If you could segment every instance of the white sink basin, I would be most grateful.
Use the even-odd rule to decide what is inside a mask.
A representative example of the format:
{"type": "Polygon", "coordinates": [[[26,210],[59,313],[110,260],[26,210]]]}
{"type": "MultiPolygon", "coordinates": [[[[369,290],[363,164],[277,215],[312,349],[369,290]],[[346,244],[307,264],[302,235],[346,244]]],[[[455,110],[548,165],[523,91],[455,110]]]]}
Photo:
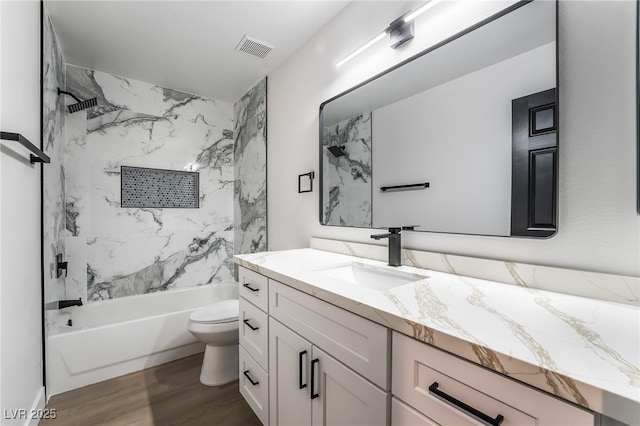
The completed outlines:
{"type": "Polygon", "coordinates": [[[396,270],[391,267],[380,267],[371,265],[367,265],[355,262],[349,263],[318,270],[316,272],[324,276],[349,284],[372,289],[382,291],[427,278],[426,276],[396,270]]]}

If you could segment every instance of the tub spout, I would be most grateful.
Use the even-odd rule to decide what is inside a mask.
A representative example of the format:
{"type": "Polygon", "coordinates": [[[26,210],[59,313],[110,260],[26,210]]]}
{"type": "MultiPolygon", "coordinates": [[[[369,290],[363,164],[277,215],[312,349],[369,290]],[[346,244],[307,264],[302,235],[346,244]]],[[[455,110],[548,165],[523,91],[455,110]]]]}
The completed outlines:
{"type": "Polygon", "coordinates": [[[62,300],[58,301],[58,309],[61,309],[73,306],[82,306],[83,304],[82,300],[80,297],[79,299],[73,300],[62,300]]]}

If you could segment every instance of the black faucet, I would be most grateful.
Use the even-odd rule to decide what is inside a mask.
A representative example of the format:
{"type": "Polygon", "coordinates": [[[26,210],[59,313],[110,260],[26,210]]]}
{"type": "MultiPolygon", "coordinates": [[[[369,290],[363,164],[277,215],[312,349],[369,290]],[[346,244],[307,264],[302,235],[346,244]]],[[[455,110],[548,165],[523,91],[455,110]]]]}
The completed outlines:
{"type": "Polygon", "coordinates": [[[385,238],[389,238],[388,247],[388,265],[393,267],[401,266],[401,238],[400,231],[403,229],[399,227],[389,227],[389,234],[377,234],[371,235],[371,238],[378,240],[385,238]]]}
{"type": "Polygon", "coordinates": [[[58,301],[58,309],[61,309],[73,306],[82,306],[83,304],[82,300],[80,297],[79,299],[73,300],[62,300],[58,301]]]}

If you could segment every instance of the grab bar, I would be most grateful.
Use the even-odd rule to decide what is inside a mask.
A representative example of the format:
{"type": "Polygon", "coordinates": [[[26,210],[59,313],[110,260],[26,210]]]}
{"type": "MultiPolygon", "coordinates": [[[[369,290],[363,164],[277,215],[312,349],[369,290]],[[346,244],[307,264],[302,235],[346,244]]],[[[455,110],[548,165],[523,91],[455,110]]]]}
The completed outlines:
{"type": "Polygon", "coordinates": [[[419,190],[427,188],[430,186],[429,182],[424,182],[426,183],[408,184],[404,185],[388,186],[383,186],[379,189],[383,192],[385,192],[391,190],[419,190]]]}
{"type": "Polygon", "coordinates": [[[39,149],[21,134],[8,132],[0,132],[0,139],[4,140],[15,141],[19,143],[26,148],[34,154],[30,154],[30,163],[50,163],[50,159],[44,152],[39,149]]]}

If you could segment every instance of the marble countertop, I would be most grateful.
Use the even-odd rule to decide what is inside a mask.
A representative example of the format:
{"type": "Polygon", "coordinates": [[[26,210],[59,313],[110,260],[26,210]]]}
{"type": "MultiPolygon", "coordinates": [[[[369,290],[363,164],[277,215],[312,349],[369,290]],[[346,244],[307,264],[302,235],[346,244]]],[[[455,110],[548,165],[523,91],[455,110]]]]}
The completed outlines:
{"type": "Polygon", "coordinates": [[[361,287],[330,277],[322,271],[335,266],[357,263],[379,267],[387,267],[384,262],[313,249],[293,250],[236,255],[233,260],[240,265],[376,322],[572,402],[628,424],[640,424],[640,309],[634,306],[563,294],[407,266],[392,269],[428,278],[382,291],[361,287]]]}

